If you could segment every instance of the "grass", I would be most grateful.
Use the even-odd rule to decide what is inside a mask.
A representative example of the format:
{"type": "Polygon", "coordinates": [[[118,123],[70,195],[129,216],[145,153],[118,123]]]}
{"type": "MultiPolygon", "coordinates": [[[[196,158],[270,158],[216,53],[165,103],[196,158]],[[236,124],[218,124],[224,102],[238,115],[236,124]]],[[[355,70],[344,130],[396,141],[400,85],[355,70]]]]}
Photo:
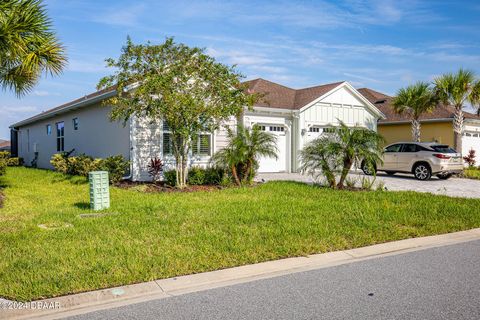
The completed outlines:
{"type": "Polygon", "coordinates": [[[469,169],[464,169],[463,174],[463,175],[465,178],[474,179],[479,179],[480,181],[480,168],[467,168],[469,169]]]}
{"type": "Polygon", "coordinates": [[[53,172],[22,168],[9,168],[6,176],[0,178],[6,198],[4,208],[0,209],[0,297],[21,300],[29,300],[218,269],[281,258],[357,247],[406,238],[457,231],[480,226],[480,200],[452,198],[412,192],[365,192],[335,191],[293,182],[271,182],[252,188],[237,188],[208,192],[147,194],[132,190],[111,188],[112,207],[105,216],[82,218],[78,215],[91,213],[88,204],[88,186],[82,178],[69,178],[53,172]]]}

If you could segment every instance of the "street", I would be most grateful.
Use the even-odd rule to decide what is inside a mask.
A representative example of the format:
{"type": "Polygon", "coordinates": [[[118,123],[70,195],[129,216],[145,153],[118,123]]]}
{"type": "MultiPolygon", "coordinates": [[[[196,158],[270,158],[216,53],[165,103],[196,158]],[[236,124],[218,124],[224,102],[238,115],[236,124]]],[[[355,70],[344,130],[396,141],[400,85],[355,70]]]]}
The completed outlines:
{"type": "Polygon", "coordinates": [[[471,241],[464,243],[395,255],[283,276],[157,300],[150,301],[76,316],[68,319],[251,319],[480,319],[480,241],[471,241]]]}

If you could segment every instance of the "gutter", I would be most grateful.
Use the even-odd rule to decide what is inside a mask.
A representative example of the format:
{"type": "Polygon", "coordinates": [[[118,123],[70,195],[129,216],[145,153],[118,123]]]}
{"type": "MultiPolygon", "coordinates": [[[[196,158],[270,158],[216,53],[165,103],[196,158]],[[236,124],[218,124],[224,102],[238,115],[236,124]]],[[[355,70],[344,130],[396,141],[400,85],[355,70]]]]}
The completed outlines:
{"type": "MultiPolygon", "coordinates": [[[[446,122],[451,122],[454,120],[451,118],[440,118],[438,119],[430,119],[420,120],[420,123],[427,123],[446,122]]],[[[384,122],[380,121],[379,120],[378,125],[387,125],[406,124],[410,124],[411,122],[411,120],[402,120],[400,121],[390,121],[384,122]]]]}
{"type": "Polygon", "coordinates": [[[116,91],[112,90],[91,98],[87,98],[83,100],[56,110],[48,111],[39,114],[11,125],[9,128],[12,129],[34,123],[41,120],[50,118],[66,112],[90,105],[96,102],[101,101],[114,95],[116,91]]]}

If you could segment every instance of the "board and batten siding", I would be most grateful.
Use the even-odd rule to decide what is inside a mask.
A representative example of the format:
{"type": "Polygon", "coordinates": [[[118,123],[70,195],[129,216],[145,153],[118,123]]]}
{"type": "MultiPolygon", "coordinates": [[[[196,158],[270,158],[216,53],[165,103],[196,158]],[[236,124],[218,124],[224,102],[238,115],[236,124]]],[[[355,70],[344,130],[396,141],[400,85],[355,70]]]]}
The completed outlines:
{"type": "Polygon", "coordinates": [[[26,165],[29,166],[34,158],[36,150],[38,153],[37,168],[53,169],[50,163],[51,156],[58,153],[56,146],[57,137],[56,130],[56,123],[64,121],[64,150],[69,151],[75,149],[74,155],[85,154],[93,157],[100,158],[116,155],[122,155],[126,160],[130,158],[129,138],[130,130],[128,122],[125,127],[121,122],[111,121],[109,116],[111,108],[98,103],[93,105],[61,114],[26,125],[18,128],[18,137],[19,157],[23,158],[26,165]],[[73,118],[77,118],[79,122],[78,130],[73,130],[73,118]],[[52,130],[51,135],[47,135],[47,125],[51,125],[52,130]]]}

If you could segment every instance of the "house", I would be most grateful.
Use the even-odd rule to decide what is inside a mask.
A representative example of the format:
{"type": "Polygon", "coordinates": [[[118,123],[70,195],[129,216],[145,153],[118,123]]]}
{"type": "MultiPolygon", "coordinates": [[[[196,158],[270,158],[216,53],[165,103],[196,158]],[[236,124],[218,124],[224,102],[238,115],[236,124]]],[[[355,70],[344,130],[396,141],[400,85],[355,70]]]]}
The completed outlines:
{"type": "MultiPolygon", "coordinates": [[[[401,141],[411,141],[411,122],[407,115],[400,115],[394,112],[392,104],[393,97],[387,95],[367,88],[362,88],[357,90],[380,110],[386,117],[378,121],[378,132],[385,137],[388,144],[401,141]]],[[[453,122],[455,110],[453,106],[441,105],[432,112],[424,114],[420,117],[421,129],[421,141],[435,141],[453,146],[454,142],[453,122]]],[[[468,112],[464,112],[464,133],[462,139],[462,154],[467,155],[470,149],[474,149],[480,155],[480,117],[474,114],[468,112]]]]}
{"type": "MultiPolygon", "coordinates": [[[[102,101],[114,95],[114,90],[102,90],[44,112],[14,124],[10,127],[15,144],[12,149],[29,164],[35,159],[39,168],[51,168],[49,161],[52,155],[59,152],[75,149],[74,154],[86,154],[96,157],[104,157],[120,154],[131,161],[131,179],[138,181],[150,179],[147,170],[148,161],[154,157],[162,158],[169,167],[173,162],[171,140],[168,127],[160,121],[155,122],[145,118],[132,117],[125,125],[119,122],[110,122],[109,115],[111,107],[103,105],[102,101]]],[[[342,121],[350,126],[361,126],[376,130],[378,120],[385,118],[381,111],[347,82],[340,82],[300,89],[294,89],[263,79],[257,79],[246,82],[251,92],[263,93],[263,98],[254,106],[253,110],[246,110],[240,120],[245,126],[260,125],[261,129],[269,132],[277,137],[278,159],[262,158],[259,162],[259,172],[297,172],[299,167],[298,153],[307,142],[317,137],[342,121]]],[[[202,133],[193,144],[189,165],[206,166],[212,154],[227,145],[227,130],[223,127],[212,133],[202,133]]],[[[234,126],[237,120],[233,118],[224,126],[234,126]]]]}
{"type": "Polygon", "coordinates": [[[10,151],[10,141],[0,139],[0,152],[3,151],[10,151]]]}

